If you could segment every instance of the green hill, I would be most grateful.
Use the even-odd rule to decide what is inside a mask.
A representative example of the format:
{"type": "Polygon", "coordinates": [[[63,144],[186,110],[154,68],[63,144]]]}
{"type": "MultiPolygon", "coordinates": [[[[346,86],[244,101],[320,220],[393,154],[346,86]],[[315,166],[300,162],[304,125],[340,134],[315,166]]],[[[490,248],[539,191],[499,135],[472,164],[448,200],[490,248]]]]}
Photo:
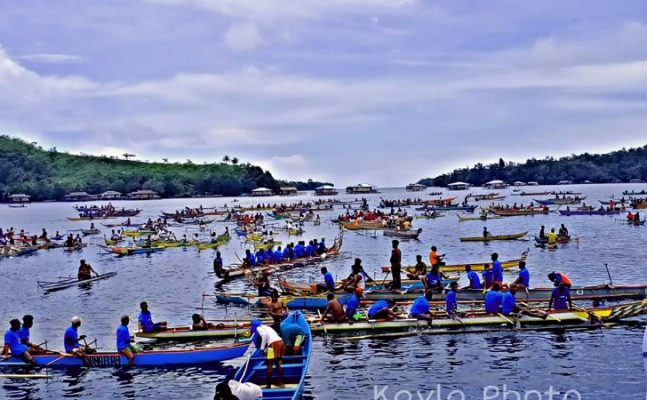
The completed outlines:
{"type": "MultiPolygon", "coordinates": [[[[253,188],[264,187],[277,190],[282,182],[275,180],[271,173],[249,163],[239,164],[230,163],[194,164],[189,161],[185,163],[165,163],[130,161],[107,157],[73,155],[56,151],[55,149],[45,150],[35,144],[30,144],[20,139],[0,135],[0,188],[0,197],[3,201],[8,194],[25,193],[32,196],[32,200],[58,200],[71,191],[83,191],[96,194],[111,190],[126,193],[142,189],[154,190],[164,197],[185,197],[214,194],[229,196],[235,196],[250,192],[253,188]]],[[[310,181],[308,183],[292,182],[300,189],[318,183],[310,181]]]]}
{"type": "Polygon", "coordinates": [[[633,180],[647,181],[647,146],[639,148],[624,149],[605,154],[591,154],[587,153],[559,158],[547,157],[543,159],[530,159],[523,163],[504,162],[501,158],[498,163],[487,165],[479,163],[471,168],[463,168],[431,178],[420,179],[419,183],[431,186],[445,186],[452,182],[461,181],[476,185],[480,185],[491,180],[500,179],[510,183],[517,181],[529,182],[534,181],[544,184],[555,184],[561,181],[566,180],[575,183],[583,183],[587,181],[595,183],[612,183],[629,182],[633,180]]]}

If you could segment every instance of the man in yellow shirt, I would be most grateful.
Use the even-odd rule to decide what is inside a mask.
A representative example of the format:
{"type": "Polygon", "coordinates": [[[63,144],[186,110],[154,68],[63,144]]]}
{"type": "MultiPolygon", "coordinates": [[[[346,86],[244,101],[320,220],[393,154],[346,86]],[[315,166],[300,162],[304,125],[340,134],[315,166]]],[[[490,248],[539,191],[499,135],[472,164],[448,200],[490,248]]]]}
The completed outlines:
{"type": "Polygon", "coordinates": [[[555,228],[551,228],[551,232],[547,235],[547,241],[548,245],[556,245],[558,236],[556,232],[555,234],[555,228]]]}

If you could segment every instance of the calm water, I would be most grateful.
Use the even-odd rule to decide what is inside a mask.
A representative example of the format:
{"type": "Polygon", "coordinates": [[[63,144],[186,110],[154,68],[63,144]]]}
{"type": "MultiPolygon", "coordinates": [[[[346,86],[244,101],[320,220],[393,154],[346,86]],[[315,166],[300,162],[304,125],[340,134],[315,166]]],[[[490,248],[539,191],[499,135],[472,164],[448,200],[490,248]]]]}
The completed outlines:
{"type": "MultiPolygon", "coordinates": [[[[390,399],[400,390],[421,391],[424,399],[439,383],[443,399],[454,389],[461,389],[467,398],[482,398],[483,387],[507,384],[513,390],[547,390],[551,384],[556,391],[578,390],[585,399],[611,398],[644,399],[646,390],[641,351],[641,341],[646,319],[642,317],[633,325],[601,331],[554,333],[508,332],[482,335],[422,336],[385,341],[376,339],[354,342],[337,338],[316,338],[305,396],[318,399],[374,398],[375,384],[390,399]]],[[[170,249],[154,255],[118,258],[99,254],[97,246],[89,246],[80,253],[67,254],[58,248],[31,256],[0,260],[0,285],[3,294],[0,315],[4,332],[10,319],[31,312],[35,317],[33,341],[50,340],[50,347],[62,348],[62,336],[71,315],[83,317],[82,333],[98,340],[100,349],[114,350],[114,333],[122,313],[137,319],[139,301],[147,300],[156,320],[165,320],[174,325],[186,325],[203,300],[203,294],[214,294],[218,280],[211,271],[214,252],[191,249],[170,249]],[[36,280],[52,280],[75,273],[80,259],[85,258],[100,272],[119,271],[116,277],[93,284],[90,290],[74,288],[45,295],[38,290],[36,280]]],[[[420,240],[401,243],[404,259],[412,264],[417,253],[425,256],[434,243],[450,263],[488,260],[490,252],[497,251],[503,259],[516,258],[524,249],[531,248],[528,260],[532,286],[549,286],[546,274],[554,270],[565,272],[577,284],[594,284],[609,281],[603,264],[608,262],[614,283],[646,282],[647,228],[625,226],[611,217],[562,217],[557,214],[486,221],[492,234],[529,231],[532,236],[542,224],[549,228],[564,222],[577,240],[556,251],[536,249],[533,242],[459,243],[458,236],[480,235],[484,222],[459,222],[454,213],[434,220],[414,220],[414,227],[424,228],[420,240]]],[[[67,397],[90,398],[134,397],[139,398],[212,398],[215,384],[240,361],[209,368],[64,371],[52,371],[53,379],[46,381],[0,380],[0,398],[46,399],[67,397]]],[[[32,204],[23,210],[0,206],[0,226],[22,228],[35,234],[45,227],[49,233],[89,227],[87,222],[68,222],[65,217],[74,215],[71,203],[32,204]]],[[[361,257],[366,268],[381,277],[380,266],[388,264],[391,238],[346,231],[342,256],[325,262],[329,269],[340,276],[347,274],[353,258],[361,257]]],[[[181,199],[140,202],[113,202],[117,206],[143,208],[140,220],[185,206],[234,205],[230,198],[214,199],[181,199]]],[[[582,191],[590,205],[626,189],[647,190],[647,185],[609,185],[560,186],[555,189],[582,191]]],[[[343,211],[321,212],[322,226],[306,225],[305,240],[325,237],[330,245],[339,228],[328,221],[343,211]]],[[[248,309],[217,306],[211,297],[205,297],[206,317],[213,318],[245,316],[248,309]]],[[[388,189],[367,198],[376,206],[380,198],[429,197],[426,193],[407,193],[400,189],[388,189]]],[[[226,264],[235,263],[246,247],[235,237],[221,252],[226,264]]],[[[317,266],[306,271],[291,271],[287,278],[305,281],[319,278],[317,266]]],[[[303,196],[294,198],[241,199],[240,205],[261,201],[290,201],[314,198],[303,196]]],[[[224,287],[232,291],[250,290],[240,281],[224,287]]],[[[507,196],[506,202],[529,202],[529,197],[507,196]]],[[[542,191],[553,187],[525,188],[526,191],[542,191]]],[[[222,232],[224,224],[216,224],[216,232],[222,232]]],[[[454,192],[462,198],[467,192],[454,192]]],[[[177,229],[176,233],[192,233],[177,229]]],[[[355,198],[343,195],[339,199],[355,198]]]]}

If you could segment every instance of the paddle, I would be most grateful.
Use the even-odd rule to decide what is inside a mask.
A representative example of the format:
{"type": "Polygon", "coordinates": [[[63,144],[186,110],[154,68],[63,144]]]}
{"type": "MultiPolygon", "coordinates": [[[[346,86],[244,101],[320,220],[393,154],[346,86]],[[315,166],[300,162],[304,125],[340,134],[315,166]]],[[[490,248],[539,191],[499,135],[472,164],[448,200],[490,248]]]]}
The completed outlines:
{"type": "Polygon", "coordinates": [[[609,278],[610,286],[613,286],[613,283],[607,263],[604,264],[609,278]]]}

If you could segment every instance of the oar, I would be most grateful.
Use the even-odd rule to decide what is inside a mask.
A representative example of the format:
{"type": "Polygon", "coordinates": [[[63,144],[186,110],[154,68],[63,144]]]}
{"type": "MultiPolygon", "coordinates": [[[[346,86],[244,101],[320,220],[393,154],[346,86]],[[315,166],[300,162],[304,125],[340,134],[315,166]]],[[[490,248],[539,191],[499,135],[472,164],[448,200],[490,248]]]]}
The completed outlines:
{"type": "Polygon", "coordinates": [[[610,286],[613,286],[613,283],[607,263],[604,264],[609,278],[610,286]]]}
{"type": "Polygon", "coordinates": [[[515,330],[520,328],[520,324],[519,320],[511,317],[512,318],[509,318],[501,313],[498,313],[497,315],[507,321],[512,327],[515,330]]]}

